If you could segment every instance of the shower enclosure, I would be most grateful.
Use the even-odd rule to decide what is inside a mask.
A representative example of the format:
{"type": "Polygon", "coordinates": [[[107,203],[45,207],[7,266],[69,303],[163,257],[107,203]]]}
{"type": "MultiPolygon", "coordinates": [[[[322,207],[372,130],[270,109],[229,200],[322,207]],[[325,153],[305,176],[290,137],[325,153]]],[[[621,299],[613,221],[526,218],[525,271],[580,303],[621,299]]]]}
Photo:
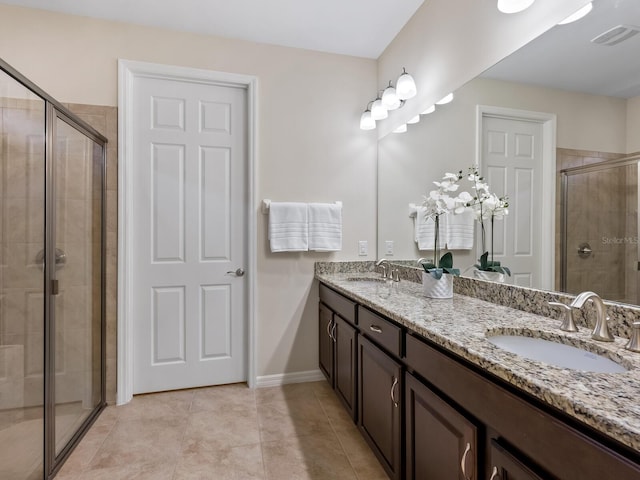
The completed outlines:
{"type": "Polygon", "coordinates": [[[638,285],[638,274],[640,257],[638,237],[638,170],[639,154],[615,160],[611,160],[586,166],[570,168],[561,171],[562,238],[561,273],[561,290],[573,294],[588,290],[596,292],[603,298],[631,304],[639,304],[638,285]]]}
{"type": "Polygon", "coordinates": [[[104,217],[105,138],[71,113],[0,59],[0,448],[0,479],[26,480],[51,478],[104,406],[104,217]]]}

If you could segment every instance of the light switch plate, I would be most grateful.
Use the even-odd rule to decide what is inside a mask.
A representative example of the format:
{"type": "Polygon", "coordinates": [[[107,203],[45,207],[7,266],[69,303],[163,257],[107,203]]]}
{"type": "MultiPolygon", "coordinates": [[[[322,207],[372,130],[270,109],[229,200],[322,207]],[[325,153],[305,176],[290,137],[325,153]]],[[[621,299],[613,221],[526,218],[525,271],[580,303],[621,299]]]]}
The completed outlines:
{"type": "Polygon", "coordinates": [[[368,254],[368,243],[366,240],[362,240],[358,242],[358,255],[361,256],[367,256],[368,254]]]}
{"type": "Polygon", "coordinates": [[[394,252],[394,241],[390,240],[386,240],[388,241],[385,241],[385,255],[392,256],[394,252]]]}

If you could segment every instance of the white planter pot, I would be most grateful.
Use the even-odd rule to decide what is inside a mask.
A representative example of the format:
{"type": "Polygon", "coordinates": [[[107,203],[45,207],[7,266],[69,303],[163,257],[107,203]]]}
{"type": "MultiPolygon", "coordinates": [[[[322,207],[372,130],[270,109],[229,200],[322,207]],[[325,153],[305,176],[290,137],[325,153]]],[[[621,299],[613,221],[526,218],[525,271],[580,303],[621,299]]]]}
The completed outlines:
{"type": "Polygon", "coordinates": [[[426,272],[422,273],[423,294],[425,297],[432,298],[453,298],[453,275],[447,274],[443,274],[440,279],[436,279],[426,272]]]}
{"type": "Polygon", "coordinates": [[[474,277],[481,280],[504,283],[505,279],[505,275],[503,273],[497,272],[474,270],[474,277]]]}

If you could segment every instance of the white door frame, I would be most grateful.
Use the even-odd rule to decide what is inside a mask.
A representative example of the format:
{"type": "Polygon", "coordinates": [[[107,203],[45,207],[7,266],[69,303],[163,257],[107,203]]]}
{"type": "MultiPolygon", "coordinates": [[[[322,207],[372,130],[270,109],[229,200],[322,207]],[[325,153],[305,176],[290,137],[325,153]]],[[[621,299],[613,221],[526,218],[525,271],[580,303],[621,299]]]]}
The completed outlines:
{"type": "Polygon", "coordinates": [[[542,156],[543,160],[542,169],[542,197],[539,201],[542,210],[541,219],[542,226],[541,233],[541,258],[545,260],[542,264],[541,275],[541,284],[538,288],[548,290],[554,290],[555,262],[555,248],[556,172],[556,115],[552,114],[493,106],[478,105],[476,109],[476,163],[481,169],[483,146],[482,142],[483,122],[484,116],[497,117],[507,119],[533,122],[542,124],[542,156]]]}
{"type": "Polygon", "coordinates": [[[130,234],[133,230],[133,190],[131,164],[133,158],[132,125],[133,113],[133,88],[135,76],[245,88],[247,92],[247,180],[248,202],[246,213],[248,221],[247,230],[247,336],[247,378],[249,387],[254,388],[256,384],[256,304],[255,299],[257,266],[256,253],[257,240],[256,225],[255,193],[257,110],[257,77],[253,76],[119,59],[118,64],[119,70],[118,93],[118,283],[117,360],[117,388],[116,403],[121,406],[133,398],[133,317],[131,256],[133,251],[133,240],[130,234]]]}

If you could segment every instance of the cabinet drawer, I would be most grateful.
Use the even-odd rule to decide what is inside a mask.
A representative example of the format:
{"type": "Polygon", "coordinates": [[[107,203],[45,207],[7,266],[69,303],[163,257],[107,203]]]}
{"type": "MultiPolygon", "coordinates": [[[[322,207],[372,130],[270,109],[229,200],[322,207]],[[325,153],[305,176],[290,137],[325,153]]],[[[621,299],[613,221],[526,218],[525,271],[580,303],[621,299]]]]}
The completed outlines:
{"type": "Polygon", "coordinates": [[[361,333],[374,341],[384,348],[390,353],[400,358],[402,351],[402,329],[389,321],[363,307],[359,307],[358,312],[358,319],[361,333]]]}
{"type": "Polygon", "coordinates": [[[356,310],[357,306],[356,303],[350,300],[320,283],[319,293],[321,301],[344,319],[355,325],[356,323],[356,310]]]}

